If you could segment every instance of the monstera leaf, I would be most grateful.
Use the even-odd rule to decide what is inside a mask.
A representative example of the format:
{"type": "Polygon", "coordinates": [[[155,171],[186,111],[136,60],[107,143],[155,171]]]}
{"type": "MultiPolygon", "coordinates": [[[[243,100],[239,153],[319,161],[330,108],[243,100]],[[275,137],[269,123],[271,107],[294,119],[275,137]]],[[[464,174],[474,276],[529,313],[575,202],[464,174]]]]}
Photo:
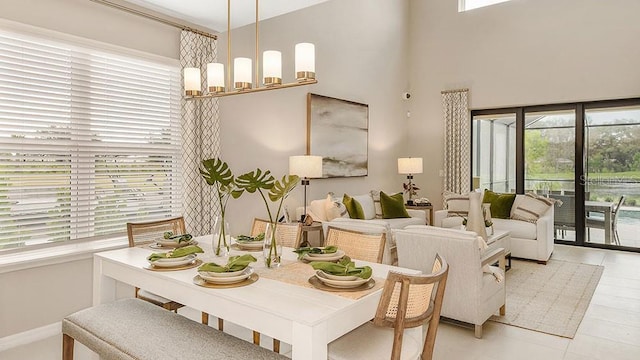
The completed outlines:
{"type": "Polygon", "coordinates": [[[256,170],[239,176],[236,180],[237,186],[241,189],[246,191],[250,193],[253,193],[261,189],[267,190],[271,190],[274,185],[275,179],[271,174],[269,170],[264,172],[260,169],[256,169],[256,170]]]}
{"type": "Polygon", "coordinates": [[[300,178],[296,175],[284,175],[280,181],[275,182],[269,193],[269,197],[272,202],[284,199],[297,185],[300,178]]]}
{"type": "Polygon", "coordinates": [[[223,186],[229,186],[234,180],[233,175],[227,163],[218,158],[213,159],[208,159],[201,161],[204,169],[200,168],[199,170],[201,175],[206,181],[208,185],[213,185],[217,183],[223,186]]]}

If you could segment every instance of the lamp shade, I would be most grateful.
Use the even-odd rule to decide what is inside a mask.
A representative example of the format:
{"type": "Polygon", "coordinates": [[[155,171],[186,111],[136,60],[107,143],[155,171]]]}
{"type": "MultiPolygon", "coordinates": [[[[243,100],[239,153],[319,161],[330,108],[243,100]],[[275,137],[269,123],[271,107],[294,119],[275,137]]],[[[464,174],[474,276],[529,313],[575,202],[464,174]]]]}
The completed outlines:
{"type": "Polygon", "coordinates": [[[263,78],[265,84],[269,84],[280,83],[282,77],[281,56],[281,52],[272,50],[268,50],[263,52],[263,78]]]}
{"type": "Polygon", "coordinates": [[[423,173],[423,158],[398,158],[398,174],[418,174],[423,173]]]}
{"type": "Polygon", "coordinates": [[[297,175],[303,178],[318,178],[322,177],[322,156],[304,155],[299,156],[290,156],[289,161],[289,175],[297,175]]]}
{"type": "Polygon", "coordinates": [[[246,88],[250,88],[252,81],[252,59],[248,58],[239,57],[234,59],[234,81],[236,89],[246,88]]]}
{"type": "Polygon", "coordinates": [[[201,86],[200,69],[198,68],[184,68],[183,75],[184,73],[184,88],[187,95],[194,95],[199,94],[201,90],[201,86]]]}
{"type": "Polygon", "coordinates": [[[311,79],[315,78],[315,48],[314,44],[310,43],[300,43],[295,45],[295,65],[296,79],[300,80],[311,79]]]}
{"type": "Polygon", "coordinates": [[[225,85],[224,74],[224,65],[221,63],[207,63],[207,85],[210,92],[220,91],[220,87],[224,90],[225,85]]]}

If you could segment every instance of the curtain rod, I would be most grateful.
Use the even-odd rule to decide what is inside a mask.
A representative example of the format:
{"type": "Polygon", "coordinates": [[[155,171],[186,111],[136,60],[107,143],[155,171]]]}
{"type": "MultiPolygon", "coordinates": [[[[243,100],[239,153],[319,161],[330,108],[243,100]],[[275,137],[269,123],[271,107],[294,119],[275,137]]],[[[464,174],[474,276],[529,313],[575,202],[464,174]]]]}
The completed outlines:
{"type": "Polygon", "coordinates": [[[457,89],[441,91],[441,94],[451,93],[458,92],[467,92],[470,90],[467,88],[463,88],[461,89],[457,89]]]}
{"type": "Polygon", "coordinates": [[[217,36],[213,34],[199,30],[189,26],[182,24],[147,13],[142,11],[127,7],[123,5],[115,3],[111,1],[105,0],[89,0],[106,6],[107,6],[123,11],[136,15],[144,17],[148,19],[163,23],[170,26],[193,32],[197,34],[215,39],[217,39],[217,36]]]}

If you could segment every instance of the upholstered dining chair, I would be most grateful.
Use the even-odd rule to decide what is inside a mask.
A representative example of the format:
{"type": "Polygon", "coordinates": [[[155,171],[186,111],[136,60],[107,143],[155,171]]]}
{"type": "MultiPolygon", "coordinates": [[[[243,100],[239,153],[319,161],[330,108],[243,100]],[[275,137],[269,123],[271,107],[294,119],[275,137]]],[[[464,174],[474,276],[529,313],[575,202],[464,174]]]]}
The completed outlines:
{"type": "Polygon", "coordinates": [[[386,232],[365,232],[329,226],[325,242],[325,246],[333,245],[344,251],[346,255],[353,259],[355,259],[372,262],[381,263],[386,240],[386,232]]]}
{"type": "MultiPolygon", "coordinates": [[[[159,239],[162,239],[165,232],[170,231],[176,234],[182,234],[186,233],[184,218],[181,216],[172,218],[160,220],[144,222],[131,222],[127,223],[127,230],[129,247],[142,246],[150,244],[159,239]]],[[[135,290],[135,297],[149,302],[175,312],[184,305],[136,287],[135,290]]]]}
{"type": "MultiPolygon", "coordinates": [[[[625,200],[625,196],[623,194],[619,199],[617,203],[611,213],[611,228],[613,239],[613,243],[617,245],[621,245],[620,244],[619,236],[617,230],[617,220],[619,211],[625,200]]],[[[603,229],[604,231],[606,225],[603,218],[597,218],[588,216],[586,217],[587,237],[587,241],[590,241],[590,229],[592,228],[603,229]]]]}
{"type": "Polygon", "coordinates": [[[334,360],[359,359],[388,359],[390,354],[390,360],[407,359],[416,359],[427,360],[432,358],[449,268],[447,262],[437,254],[430,274],[412,275],[397,273],[392,271],[388,273],[374,320],[363,325],[329,344],[328,351],[328,359],[334,360]],[[405,332],[405,329],[421,327],[425,325],[429,326],[423,343],[422,331],[405,332]]]}
{"type": "MultiPolygon", "coordinates": [[[[285,247],[299,248],[302,237],[302,223],[294,222],[296,223],[278,223],[276,233],[277,242],[285,247]]],[[[268,220],[255,218],[253,222],[250,236],[255,236],[265,232],[267,224],[269,224],[268,220]]],[[[253,330],[253,343],[260,346],[260,333],[253,330]]],[[[276,339],[273,339],[273,352],[280,352],[280,341],[276,339]]]]}

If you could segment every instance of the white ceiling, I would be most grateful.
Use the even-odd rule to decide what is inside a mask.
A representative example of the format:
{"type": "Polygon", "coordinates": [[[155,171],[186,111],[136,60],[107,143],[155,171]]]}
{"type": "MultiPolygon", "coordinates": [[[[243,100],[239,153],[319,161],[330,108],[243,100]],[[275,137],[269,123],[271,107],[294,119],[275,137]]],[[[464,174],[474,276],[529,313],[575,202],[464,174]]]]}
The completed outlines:
{"type": "MultiPolygon", "coordinates": [[[[218,32],[224,32],[227,28],[227,0],[126,0],[130,3],[202,26],[218,32]]],[[[329,0],[261,0],[259,4],[260,21],[266,19],[324,2],[329,0]]],[[[255,0],[231,0],[231,27],[235,28],[247,25],[255,22],[255,0]]]]}

